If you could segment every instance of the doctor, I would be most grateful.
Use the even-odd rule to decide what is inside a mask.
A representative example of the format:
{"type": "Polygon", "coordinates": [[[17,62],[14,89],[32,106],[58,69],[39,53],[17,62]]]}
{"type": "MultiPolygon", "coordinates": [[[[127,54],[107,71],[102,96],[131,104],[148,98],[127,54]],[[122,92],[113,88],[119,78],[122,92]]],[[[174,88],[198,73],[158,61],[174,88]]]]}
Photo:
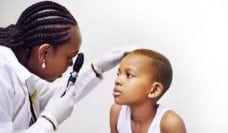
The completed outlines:
{"type": "Polygon", "coordinates": [[[49,1],[42,1],[44,2],[39,2],[29,7],[23,12],[15,25],[11,25],[5,28],[0,28],[0,113],[0,133],[12,133],[16,132],[25,133],[51,133],[55,131],[61,123],[71,115],[74,103],[82,98],[94,88],[102,79],[102,74],[117,65],[125,53],[132,49],[128,46],[111,50],[100,59],[97,59],[93,64],[83,68],[80,73],[75,86],[70,88],[62,98],[61,96],[67,85],[56,85],[49,83],[60,77],[66,71],[67,67],[72,65],[72,58],[76,56],[79,51],[81,43],[81,36],[79,28],[76,21],[69,11],[64,7],[57,3],[49,1]]]}

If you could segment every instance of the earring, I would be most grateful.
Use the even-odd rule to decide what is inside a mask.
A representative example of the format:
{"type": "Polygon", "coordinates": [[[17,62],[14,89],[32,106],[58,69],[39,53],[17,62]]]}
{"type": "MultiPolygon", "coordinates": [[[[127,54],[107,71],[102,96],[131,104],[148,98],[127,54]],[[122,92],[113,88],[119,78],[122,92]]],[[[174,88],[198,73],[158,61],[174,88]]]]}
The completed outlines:
{"type": "Polygon", "coordinates": [[[45,60],[42,60],[42,66],[40,66],[44,69],[46,67],[45,60]]]}

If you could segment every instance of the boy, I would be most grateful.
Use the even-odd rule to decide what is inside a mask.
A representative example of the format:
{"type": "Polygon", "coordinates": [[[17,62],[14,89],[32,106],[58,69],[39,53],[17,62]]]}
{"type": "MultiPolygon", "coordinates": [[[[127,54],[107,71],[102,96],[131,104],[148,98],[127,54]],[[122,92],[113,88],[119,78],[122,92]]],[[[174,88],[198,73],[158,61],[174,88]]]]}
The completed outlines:
{"type": "Polygon", "coordinates": [[[171,83],[172,79],[172,68],[170,63],[168,59],[161,54],[157,52],[147,49],[138,49],[126,55],[122,60],[119,67],[113,93],[115,104],[112,105],[110,112],[110,121],[111,133],[186,133],[185,125],[183,121],[180,116],[173,111],[165,108],[157,103],[157,102],[161,97],[168,89],[171,83]]]}

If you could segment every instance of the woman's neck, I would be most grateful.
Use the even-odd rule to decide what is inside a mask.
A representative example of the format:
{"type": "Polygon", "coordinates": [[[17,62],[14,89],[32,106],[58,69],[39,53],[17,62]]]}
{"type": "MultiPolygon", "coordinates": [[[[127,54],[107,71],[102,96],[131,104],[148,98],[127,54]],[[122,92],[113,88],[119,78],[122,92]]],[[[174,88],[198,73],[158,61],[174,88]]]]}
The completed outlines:
{"type": "Polygon", "coordinates": [[[22,48],[18,48],[20,49],[13,50],[18,60],[22,65],[26,67],[26,63],[27,61],[25,55],[25,50],[22,48]]]}

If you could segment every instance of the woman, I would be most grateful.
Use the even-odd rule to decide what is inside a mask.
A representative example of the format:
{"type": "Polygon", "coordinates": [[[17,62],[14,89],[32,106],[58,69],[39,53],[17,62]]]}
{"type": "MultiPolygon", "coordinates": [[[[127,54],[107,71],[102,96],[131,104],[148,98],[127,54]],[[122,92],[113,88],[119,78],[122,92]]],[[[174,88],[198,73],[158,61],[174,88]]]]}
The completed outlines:
{"type": "Polygon", "coordinates": [[[83,69],[80,73],[75,86],[70,88],[63,97],[61,95],[65,88],[65,83],[63,86],[59,86],[48,83],[47,81],[51,82],[60,77],[66,71],[67,67],[72,65],[72,58],[76,56],[80,48],[81,42],[81,37],[79,28],[77,22],[68,10],[60,4],[49,1],[42,1],[44,2],[39,2],[27,8],[22,14],[15,25],[11,25],[5,28],[0,28],[0,71],[1,75],[0,80],[0,132],[38,132],[42,133],[47,132],[54,132],[61,123],[71,115],[74,103],[83,97],[102,80],[102,73],[114,67],[119,62],[123,55],[131,49],[130,47],[117,48],[109,52],[102,58],[97,60],[89,66],[83,69]]]}

